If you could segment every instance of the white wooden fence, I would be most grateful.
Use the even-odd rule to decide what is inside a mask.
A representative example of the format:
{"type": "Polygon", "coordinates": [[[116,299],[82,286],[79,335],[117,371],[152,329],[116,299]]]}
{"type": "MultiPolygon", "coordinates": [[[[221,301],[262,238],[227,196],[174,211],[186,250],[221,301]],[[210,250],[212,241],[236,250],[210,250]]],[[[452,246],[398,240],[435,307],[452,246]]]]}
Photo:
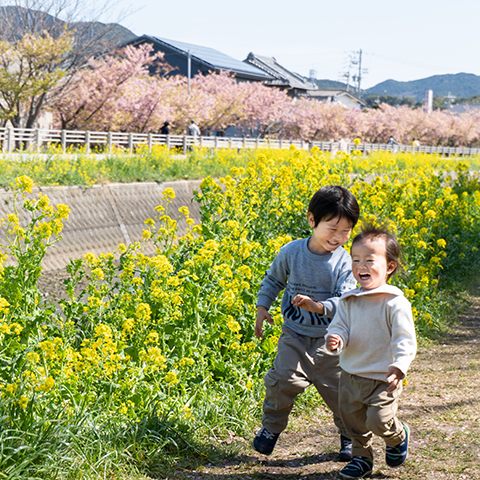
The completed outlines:
{"type": "Polygon", "coordinates": [[[17,129],[0,127],[0,140],[3,153],[25,152],[32,153],[41,153],[43,149],[52,144],[60,146],[63,153],[67,153],[69,147],[82,147],[87,154],[94,149],[103,153],[111,154],[115,147],[120,147],[132,154],[136,148],[148,146],[149,152],[154,145],[165,145],[170,149],[177,149],[185,153],[190,147],[195,146],[214,149],[223,148],[241,149],[264,148],[285,149],[293,145],[298,148],[307,150],[316,147],[321,150],[335,152],[341,150],[350,153],[355,149],[367,153],[378,151],[413,152],[432,154],[439,154],[445,156],[467,156],[480,154],[480,148],[429,146],[422,146],[375,144],[359,144],[340,142],[308,142],[300,140],[229,137],[170,135],[112,132],[77,131],[69,130],[17,129]]]}

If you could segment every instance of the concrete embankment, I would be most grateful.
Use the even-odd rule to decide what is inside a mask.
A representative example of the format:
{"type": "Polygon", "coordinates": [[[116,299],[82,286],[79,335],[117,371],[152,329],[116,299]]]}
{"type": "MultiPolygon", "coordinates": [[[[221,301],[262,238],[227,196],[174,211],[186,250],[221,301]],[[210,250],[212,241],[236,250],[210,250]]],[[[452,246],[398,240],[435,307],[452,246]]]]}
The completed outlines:
{"type": "MultiPolygon", "coordinates": [[[[64,221],[64,228],[62,232],[62,239],[48,250],[43,263],[45,271],[63,269],[71,259],[76,259],[89,252],[96,254],[116,251],[119,243],[130,244],[136,241],[141,241],[142,233],[146,226],[144,220],[157,216],[155,206],[164,205],[162,194],[166,188],[172,188],[175,192],[176,196],[169,206],[168,214],[173,218],[178,219],[178,209],[182,206],[187,206],[193,219],[199,224],[199,209],[197,204],[192,201],[193,191],[199,187],[201,180],[177,181],[158,184],[153,182],[143,183],[96,185],[89,188],[75,187],[48,187],[36,188],[29,197],[36,198],[39,192],[50,197],[50,205],[65,204],[71,208],[69,219],[64,221]]],[[[11,191],[0,190],[0,218],[5,218],[7,214],[13,213],[13,195],[11,191]]],[[[0,244],[5,246],[1,250],[6,253],[5,225],[1,225],[0,244]]],[[[20,221],[23,226],[31,217],[28,212],[18,211],[20,221]]],[[[179,234],[185,233],[185,222],[183,216],[179,221],[179,234]]],[[[153,246],[148,243],[145,247],[145,253],[153,253],[153,246]]]]}

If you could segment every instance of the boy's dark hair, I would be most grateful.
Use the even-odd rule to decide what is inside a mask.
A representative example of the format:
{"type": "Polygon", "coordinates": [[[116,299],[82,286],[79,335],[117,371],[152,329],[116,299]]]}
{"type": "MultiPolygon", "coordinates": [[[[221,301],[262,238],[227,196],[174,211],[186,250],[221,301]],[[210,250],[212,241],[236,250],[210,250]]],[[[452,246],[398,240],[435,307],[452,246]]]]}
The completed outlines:
{"type": "Polygon", "coordinates": [[[314,218],[315,228],[321,220],[327,221],[337,217],[340,219],[346,217],[352,224],[353,228],[359,220],[359,208],[358,203],[354,195],[348,190],[341,186],[335,186],[326,186],[321,188],[314,194],[309,203],[308,212],[312,213],[314,218]]]}
{"type": "Polygon", "coordinates": [[[384,226],[376,226],[369,224],[363,226],[361,232],[354,237],[351,247],[353,248],[354,244],[368,238],[379,238],[381,237],[385,239],[387,264],[394,261],[397,265],[393,271],[388,275],[388,279],[394,275],[399,267],[401,262],[401,247],[396,237],[384,226]]]}

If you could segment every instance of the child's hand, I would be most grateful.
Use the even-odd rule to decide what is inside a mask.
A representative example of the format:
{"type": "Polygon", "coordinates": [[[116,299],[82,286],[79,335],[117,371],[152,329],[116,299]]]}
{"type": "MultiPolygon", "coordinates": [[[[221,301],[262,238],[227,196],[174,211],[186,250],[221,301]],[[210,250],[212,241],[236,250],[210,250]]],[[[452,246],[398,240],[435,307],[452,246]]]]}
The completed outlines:
{"type": "Polygon", "coordinates": [[[333,351],[340,347],[340,338],[338,335],[330,334],[326,337],[326,345],[329,350],[333,351]]]}
{"type": "Polygon", "coordinates": [[[311,298],[305,295],[296,295],[292,300],[293,305],[304,309],[311,312],[315,312],[324,315],[324,307],[322,303],[313,301],[311,298]]]}
{"type": "Polygon", "coordinates": [[[263,324],[266,319],[272,326],[273,324],[273,320],[271,316],[266,308],[262,306],[258,306],[257,309],[257,315],[255,327],[255,336],[258,338],[264,338],[263,331],[263,324]]]}
{"type": "Polygon", "coordinates": [[[395,367],[389,367],[388,371],[387,372],[387,382],[391,384],[390,385],[387,389],[387,393],[392,393],[398,386],[399,382],[403,379],[404,375],[403,375],[402,371],[395,367]]]}

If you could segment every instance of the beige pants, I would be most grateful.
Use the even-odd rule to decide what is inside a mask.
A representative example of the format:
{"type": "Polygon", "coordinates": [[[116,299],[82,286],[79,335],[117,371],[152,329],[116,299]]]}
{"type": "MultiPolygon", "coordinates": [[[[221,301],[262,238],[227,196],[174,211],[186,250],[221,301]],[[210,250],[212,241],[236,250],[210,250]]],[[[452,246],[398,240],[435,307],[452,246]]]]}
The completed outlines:
{"type": "Polygon", "coordinates": [[[396,390],[390,394],[386,391],[389,385],[387,382],[365,378],[342,371],[340,380],[339,395],[340,415],[351,438],[353,446],[352,455],[365,457],[373,460],[373,450],[371,446],[373,434],[382,437],[387,445],[396,446],[405,439],[406,435],[402,424],[397,418],[398,399],[402,390],[402,383],[400,382],[396,390]]]}
{"type": "Polygon", "coordinates": [[[263,406],[262,425],[273,433],[281,433],[286,427],[288,423],[288,417],[293,407],[295,398],[309,386],[314,385],[327,405],[334,412],[334,421],[341,433],[348,436],[339,415],[338,400],[338,387],[341,370],[338,363],[338,357],[328,354],[324,344],[324,338],[312,338],[300,335],[294,332],[284,325],[278,344],[278,350],[273,366],[267,373],[264,379],[266,388],[266,394],[263,406]]]}

